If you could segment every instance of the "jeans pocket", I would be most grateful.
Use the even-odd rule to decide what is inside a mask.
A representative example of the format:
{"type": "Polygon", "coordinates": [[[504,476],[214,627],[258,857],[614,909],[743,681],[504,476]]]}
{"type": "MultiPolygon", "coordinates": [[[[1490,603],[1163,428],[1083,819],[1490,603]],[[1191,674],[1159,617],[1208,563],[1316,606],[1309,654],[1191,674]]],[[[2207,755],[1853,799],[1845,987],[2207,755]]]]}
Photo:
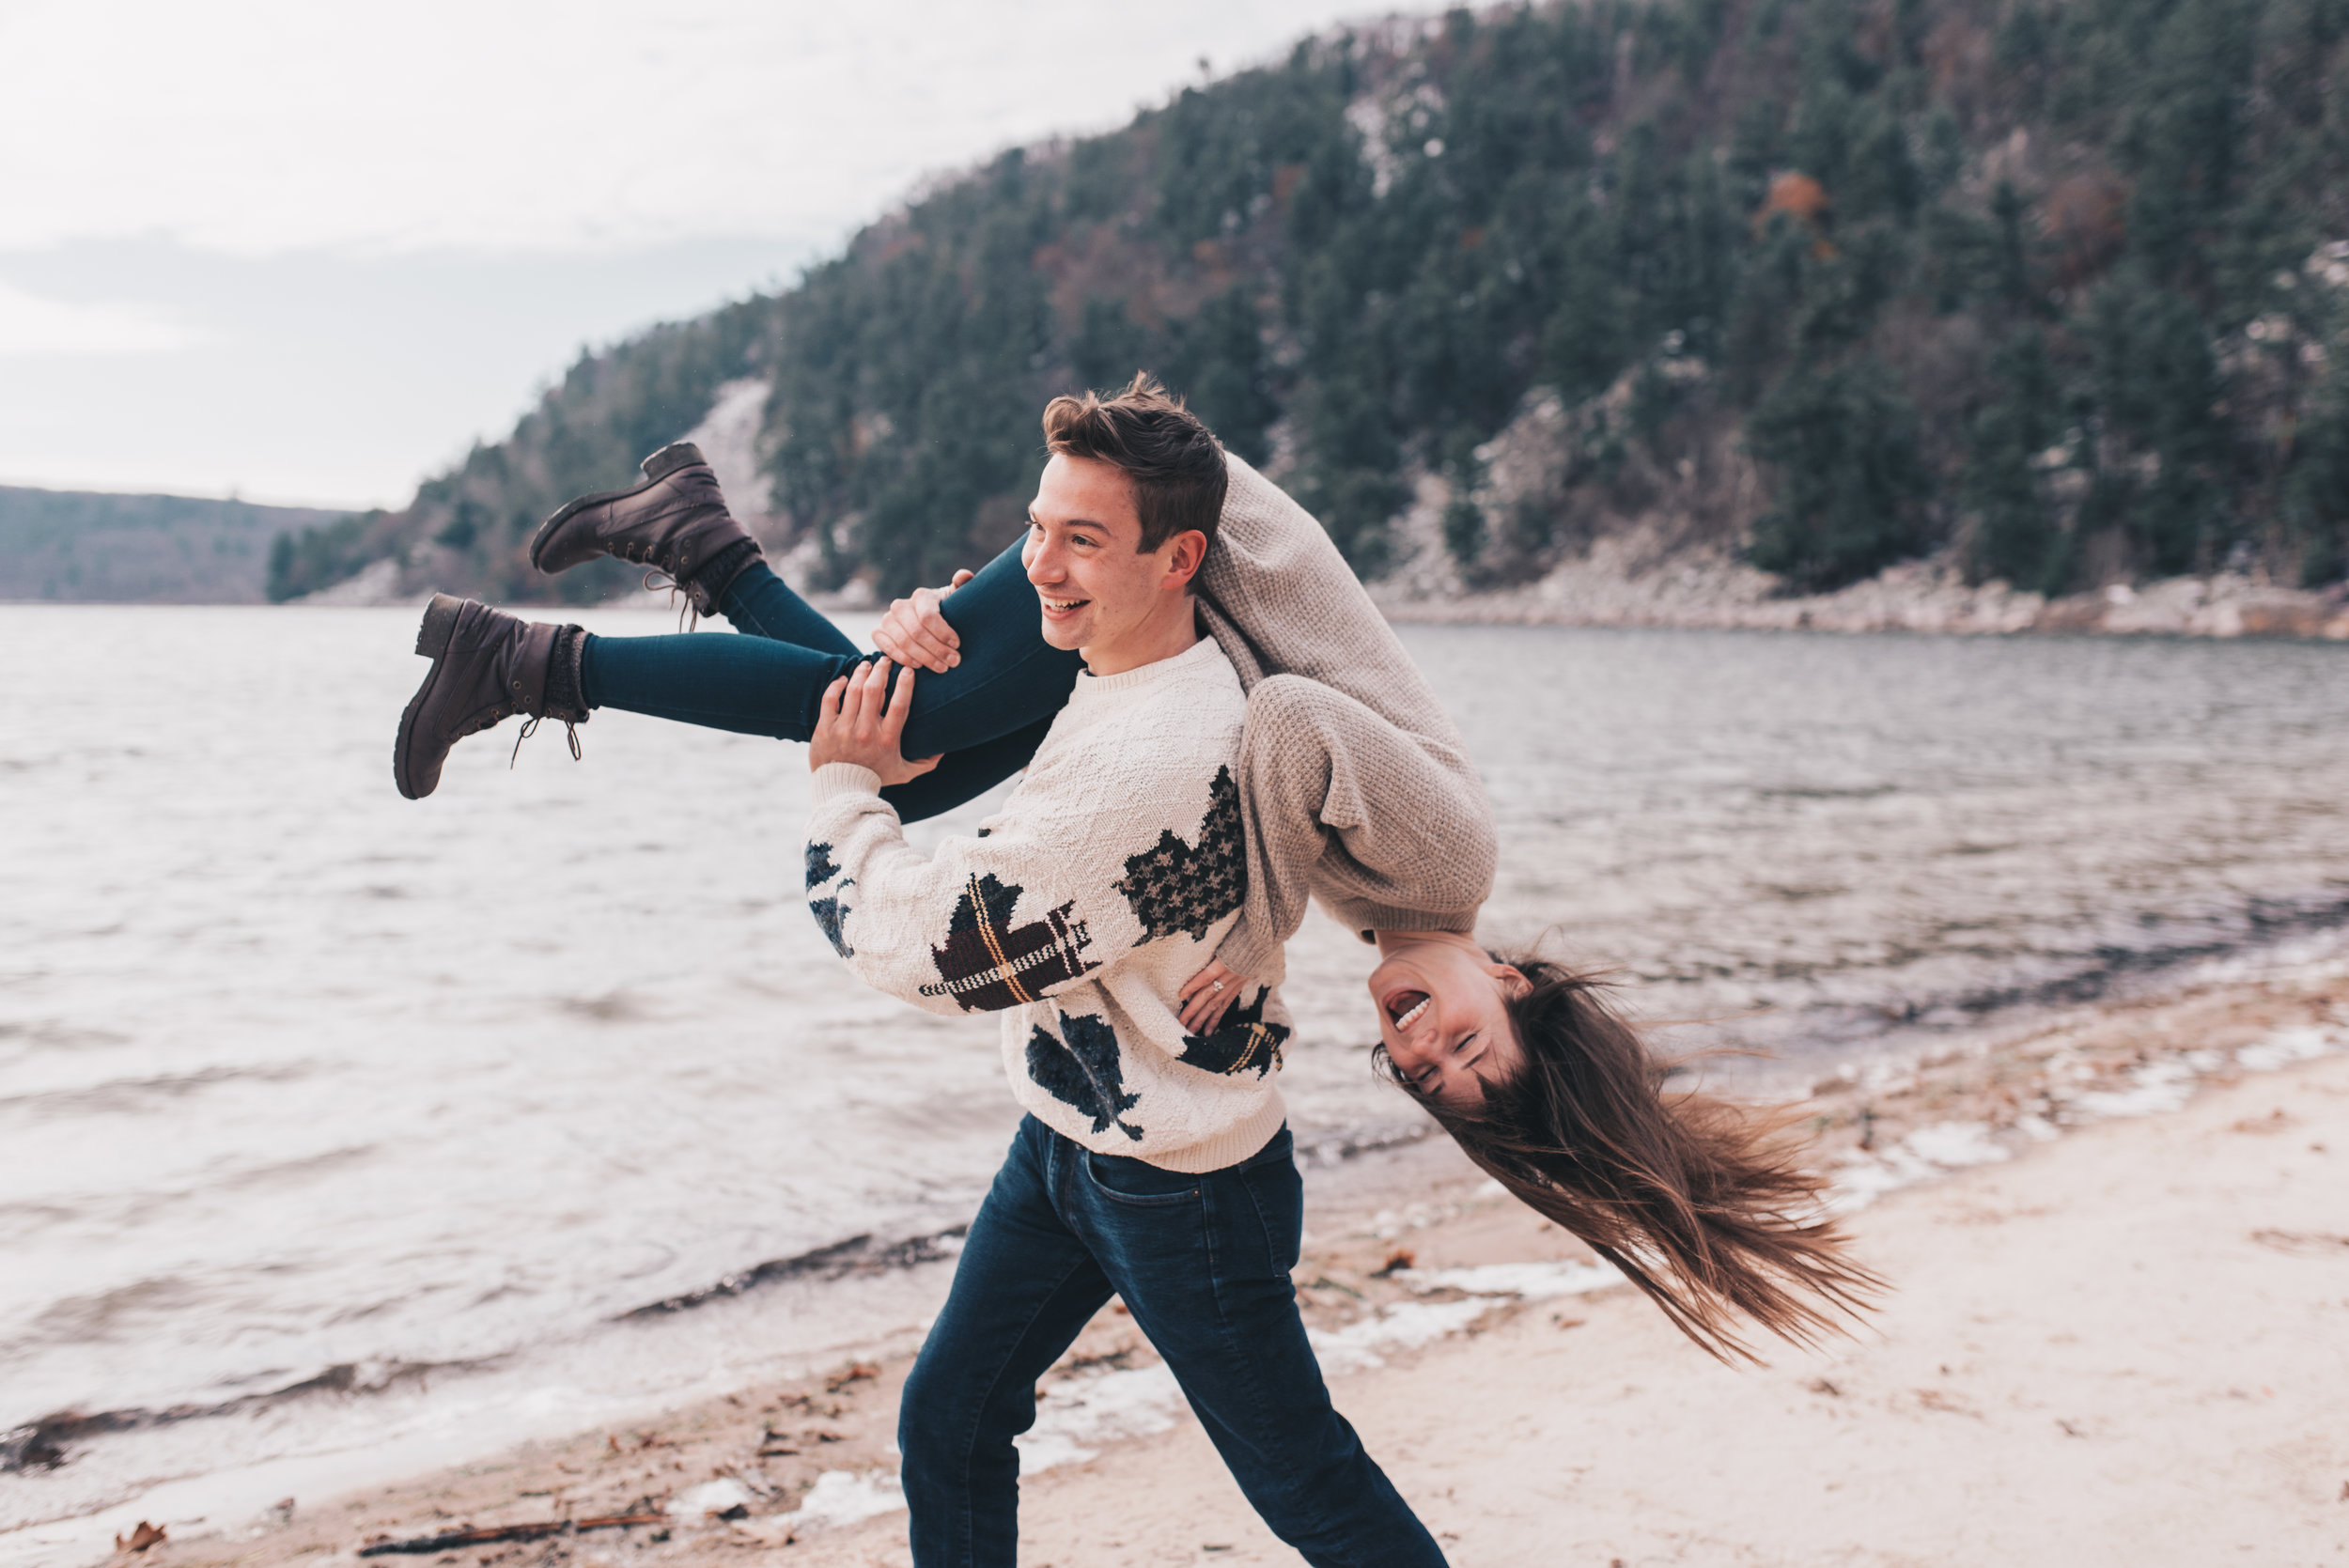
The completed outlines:
{"type": "Polygon", "coordinates": [[[1090,1186],[1106,1197],[1123,1204],[1150,1207],[1168,1207],[1199,1202],[1201,1178],[1197,1175],[1165,1170],[1128,1157],[1106,1156],[1087,1150],[1081,1152],[1082,1170],[1090,1186]]]}
{"type": "Polygon", "coordinates": [[[1292,1158],[1278,1158],[1256,1163],[1237,1172],[1261,1224],[1270,1267],[1275,1274],[1285,1274],[1295,1268],[1301,1255],[1302,1218],[1301,1177],[1292,1158]]]}

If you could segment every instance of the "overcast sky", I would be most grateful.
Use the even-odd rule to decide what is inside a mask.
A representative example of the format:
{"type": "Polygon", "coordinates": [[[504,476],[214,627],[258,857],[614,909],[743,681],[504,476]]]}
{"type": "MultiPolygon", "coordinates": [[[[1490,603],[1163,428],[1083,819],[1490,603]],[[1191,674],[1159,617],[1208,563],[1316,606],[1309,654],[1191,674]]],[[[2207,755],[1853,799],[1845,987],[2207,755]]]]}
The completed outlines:
{"type": "Polygon", "coordinates": [[[1397,8],[1325,0],[1192,0],[1175,7],[882,0],[815,5],[796,0],[507,0],[189,4],[187,0],[0,0],[0,482],[360,505],[403,504],[418,479],[504,430],[580,349],[787,280],[928,177],[1052,133],[1111,128],[1200,74],[1261,61],[1332,21],[1397,8]]]}

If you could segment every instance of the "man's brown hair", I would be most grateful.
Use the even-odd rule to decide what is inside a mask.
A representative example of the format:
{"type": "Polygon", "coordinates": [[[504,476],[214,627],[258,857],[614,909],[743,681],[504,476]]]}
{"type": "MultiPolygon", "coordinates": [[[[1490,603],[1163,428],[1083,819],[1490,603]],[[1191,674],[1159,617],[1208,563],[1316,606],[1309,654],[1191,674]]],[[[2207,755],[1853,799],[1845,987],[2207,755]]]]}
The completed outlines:
{"type": "Polygon", "coordinates": [[[1146,372],[1139,372],[1125,389],[1106,397],[1094,392],[1055,397],[1044,411],[1042,426],[1050,453],[1101,460],[1124,470],[1133,481],[1142,533],[1139,552],[1154,551],[1177,534],[1196,530],[1213,546],[1228,483],[1223,449],[1205,425],[1146,372]]]}

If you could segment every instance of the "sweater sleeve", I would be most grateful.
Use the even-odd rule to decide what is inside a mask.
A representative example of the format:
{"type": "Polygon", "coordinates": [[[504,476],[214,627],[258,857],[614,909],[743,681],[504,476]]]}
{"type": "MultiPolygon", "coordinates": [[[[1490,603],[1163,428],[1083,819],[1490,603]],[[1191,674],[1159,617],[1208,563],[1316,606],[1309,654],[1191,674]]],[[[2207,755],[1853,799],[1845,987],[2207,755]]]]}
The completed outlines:
{"type": "Polygon", "coordinates": [[[1203,618],[1251,691],[1264,677],[1284,674],[1303,676],[1353,699],[1401,731],[1460,751],[1466,742],[1418,667],[1321,525],[1289,495],[1237,457],[1228,458],[1229,486],[1216,542],[1200,572],[1203,618]]]}
{"type": "Polygon", "coordinates": [[[1499,858],[1491,810],[1464,753],[1405,732],[1360,701],[1297,675],[1275,675],[1259,682],[1250,695],[1241,753],[1248,884],[1240,919],[1219,945],[1217,957],[1233,970],[1256,979],[1278,979],[1282,946],[1300,926],[1312,894],[1319,893],[1339,918],[1375,928],[1473,931],[1477,910],[1490,894],[1499,858]]]}
{"type": "Polygon", "coordinates": [[[1133,922],[1114,919],[1117,870],[1095,863],[1081,836],[1047,843],[1031,823],[1015,817],[983,837],[948,839],[929,857],[907,845],[896,811],[878,795],[879,775],[852,764],[830,764],[813,775],[806,850],[806,886],[811,910],[835,949],[868,986],[929,1011],[947,1015],[1004,1010],[1047,997],[1097,974],[1131,948],[1114,933],[1131,932],[1133,922]]]}

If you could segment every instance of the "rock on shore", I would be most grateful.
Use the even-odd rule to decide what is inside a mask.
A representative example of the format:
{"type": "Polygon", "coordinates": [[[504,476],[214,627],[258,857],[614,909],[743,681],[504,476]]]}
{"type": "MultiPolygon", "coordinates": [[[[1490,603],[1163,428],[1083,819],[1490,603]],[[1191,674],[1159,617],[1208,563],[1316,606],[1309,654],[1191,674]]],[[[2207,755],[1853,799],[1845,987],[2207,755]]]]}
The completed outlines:
{"type": "MultiPolygon", "coordinates": [[[[1482,593],[1465,589],[1423,543],[1404,567],[1370,586],[1373,599],[1395,621],[1969,634],[2041,633],[2349,639],[2349,601],[2339,587],[2320,593],[2279,587],[2234,572],[2161,580],[2139,588],[2118,583],[2092,592],[2051,598],[1995,581],[1968,585],[1952,552],[1897,566],[1829,595],[1787,596],[1776,578],[1719,549],[1671,550],[1649,524],[1600,537],[1583,553],[1524,583],[1482,593]]],[[[1432,521],[1417,516],[1405,536],[1418,544],[1435,530],[1432,521]]]]}

